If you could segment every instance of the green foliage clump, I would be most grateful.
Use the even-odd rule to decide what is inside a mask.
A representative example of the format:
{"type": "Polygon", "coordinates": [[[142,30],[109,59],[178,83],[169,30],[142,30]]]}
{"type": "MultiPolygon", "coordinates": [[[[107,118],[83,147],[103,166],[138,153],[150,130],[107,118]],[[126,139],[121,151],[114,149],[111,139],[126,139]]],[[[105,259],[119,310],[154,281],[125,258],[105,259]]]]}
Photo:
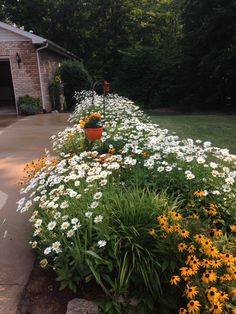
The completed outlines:
{"type": "Polygon", "coordinates": [[[50,98],[52,105],[52,109],[55,110],[61,111],[60,96],[61,95],[63,94],[63,85],[61,81],[60,75],[57,73],[58,71],[55,74],[55,75],[52,81],[49,85],[49,92],[50,98]]]}
{"type": "Polygon", "coordinates": [[[75,99],[74,97],[75,91],[78,91],[90,89],[92,85],[92,79],[90,75],[83,64],[83,63],[76,61],[65,61],[61,66],[59,70],[59,71],[64,88],[64,93],[66,100],[67,105],[67,109],[70,111],[74,109],[75,103],[75,99]]]}
{"type": "Polygon", "coordinates": [[[39,112],[40,104],[40,99],[37,97],[33,97],[28,95],[24,95],[26,96],[19,97],[19,105],[20,113],[24,115],[33,115],[39,112]]]}

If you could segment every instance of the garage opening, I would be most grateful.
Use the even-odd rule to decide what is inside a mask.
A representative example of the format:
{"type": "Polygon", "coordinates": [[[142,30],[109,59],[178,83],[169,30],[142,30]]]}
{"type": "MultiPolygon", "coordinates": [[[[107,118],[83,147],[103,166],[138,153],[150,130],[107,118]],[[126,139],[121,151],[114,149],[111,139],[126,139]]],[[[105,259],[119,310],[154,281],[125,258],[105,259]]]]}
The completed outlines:
{"type": "Polygon", "coordinates": [[[12,78],[10,64],[11,63],[7,60],[0,60],[0,114],[5,113],[15,113],[16,115],[16,108],[12,78]]]}

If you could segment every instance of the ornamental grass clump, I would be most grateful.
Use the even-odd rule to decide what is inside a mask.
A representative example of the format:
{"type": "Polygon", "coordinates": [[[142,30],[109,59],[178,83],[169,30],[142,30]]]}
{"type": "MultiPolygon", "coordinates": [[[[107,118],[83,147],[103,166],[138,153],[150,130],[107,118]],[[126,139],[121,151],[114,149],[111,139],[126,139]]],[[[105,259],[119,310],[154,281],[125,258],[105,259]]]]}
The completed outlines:
{"type": "Polygon", "coordinates": [[[93,119],[95,124],[102,118],[99,113],[104,109],[103,97],[91,92],[76,93],[77,106],[70,118],[72,126],[52,137],[53,148],[57,157],[56,164],[49,158],[46,165],[36,171],[26,186],[21,189],[22,198],[18,203],[18,210],[22,212],[32,209],[31,221],[33,228],[33,236],[30,244],[35,250],[41,266],[47,268],[52,267],[56,273],[62,288],[68,287],[76,292],[80,284],[95,281],[103,292],[103,300],[99,303],[104,313],[151,313],[157,311],[161,313],[235,313],[235,269],[236,265],[235,248],[236,214],[236,156],[230,154],[228,150],[214,147],[210,143],[199,140],[181,139],[176,135],[151,123],[141,110],[128,99],[113,94],[106,97],[106,108],[103,134],[99,141],[86,142],[83,127],[93,119]]]}

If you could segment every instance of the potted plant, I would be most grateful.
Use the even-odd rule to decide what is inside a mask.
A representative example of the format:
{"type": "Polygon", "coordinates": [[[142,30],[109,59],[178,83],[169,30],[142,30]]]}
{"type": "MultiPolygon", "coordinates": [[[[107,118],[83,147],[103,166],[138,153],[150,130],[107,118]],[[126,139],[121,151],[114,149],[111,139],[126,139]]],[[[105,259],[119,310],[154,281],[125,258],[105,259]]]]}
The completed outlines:
{"type": "Polygon", "coordinates": [[[88,116],[80,118],[80,127],[84,129],[86,138],[89,140],[97,140],[101,139],[102,135],[103,129],[101,122],[102,115],[99,113],[92,113],[88,116]]]}

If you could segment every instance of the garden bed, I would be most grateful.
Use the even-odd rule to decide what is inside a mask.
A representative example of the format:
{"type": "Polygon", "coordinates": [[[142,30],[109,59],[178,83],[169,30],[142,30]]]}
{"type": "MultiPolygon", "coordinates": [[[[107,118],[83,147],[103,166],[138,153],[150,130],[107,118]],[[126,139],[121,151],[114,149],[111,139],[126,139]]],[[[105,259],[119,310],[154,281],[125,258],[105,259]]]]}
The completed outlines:
{"type": "Polygon", "coordinates": [[[215,147],[208,141],[188,139],[184,140],[153,124],[130,100],[114,95],[109,96],[104,104],[103,98],[90,92],[77,93],[77,107],[70,119],[73,125],[52,138],[54,150],[58,157],[53,159],[46,157],[39,163],[33,165],[34,169],[32,178],[21,191],[23,197],[18,204],[18,210],[22,212],[32,210],[33,237],[30,245],[34,248],[42,268],[53,268],[62,289],[68,288],[77,293],[80,287],[95,281],[105,296],[98,301],[103,313],[183,313],[235,313],[235,269],[235,234],[236,230],[235,219],[236,201],[235,168],[236,156],[230,154],[228,150],[215,147]],[[90,141],[85,138],[84,128],[98,128],[101,119],[105,119],[101,140],[90,141]]]}

